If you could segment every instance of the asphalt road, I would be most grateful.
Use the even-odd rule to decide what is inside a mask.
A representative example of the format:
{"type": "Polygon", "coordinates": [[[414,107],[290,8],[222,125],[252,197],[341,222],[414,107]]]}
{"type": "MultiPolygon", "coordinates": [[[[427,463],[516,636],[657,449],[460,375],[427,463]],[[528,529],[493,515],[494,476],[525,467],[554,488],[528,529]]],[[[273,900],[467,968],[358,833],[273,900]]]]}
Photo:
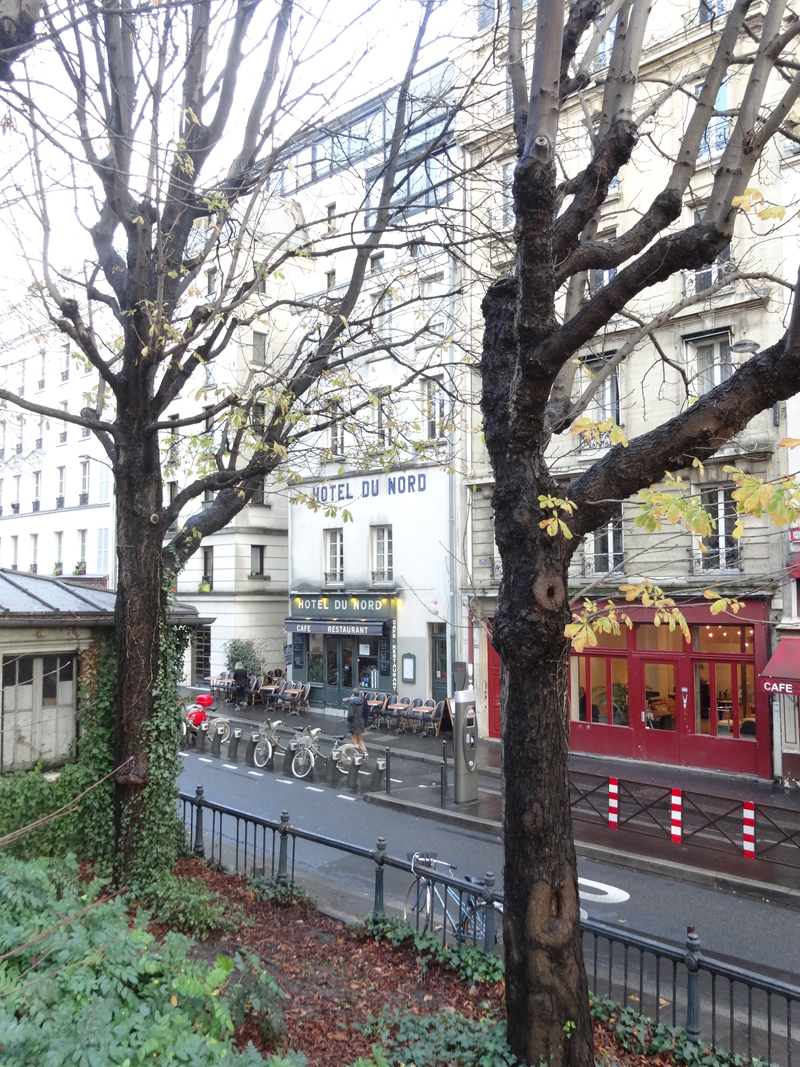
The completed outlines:
{"type": "MultiPolygon", "coordinates": [[[[631,871],[592,860],[579,859],[582,905],[588,916],[682,946],[688,925],[696,926],[703,952],[797,984],[800,979],[800,938],[795,934],[800,920],[797,910],[683,883],[654,874],[631,871]]],[[[495,872],[498,888],[502,889],[502,843],[498,836],[471,832],[434,821],[376,807],[348,793],[344,781],[336,788],[319,781],[308,783],[281,774],[281,758],[276,758],[276,771],[259,771],[242,763],[236,765],[188,750],[184,756],[184,770],[178,783],[184,792],[191,792],[202,783],[207,800],[275,820],[287,809],[293,825],[333,838],[373,848],[379,836],[386,837],[389,853],[403,858],[415,852],[435,853],[455,866],[459,876],[495,872]]],[[[328,885],[339,884],[349,893],[351,908],[353,895],[363,902],[362,914],[370,909],[374,874],[374,863],[344,855],[322,845],[300,841],[295,856],[296,870],[308,873],[312,889],[324,902],[328,885]]],[[[392,779],[401,785],[416,782],[417,788],[438,788],[438,778],[417,763],[392,757],[392,779]]],[[[387,904],[401,909],[409,875],[388,870],[385,889],[387,904]]]]}

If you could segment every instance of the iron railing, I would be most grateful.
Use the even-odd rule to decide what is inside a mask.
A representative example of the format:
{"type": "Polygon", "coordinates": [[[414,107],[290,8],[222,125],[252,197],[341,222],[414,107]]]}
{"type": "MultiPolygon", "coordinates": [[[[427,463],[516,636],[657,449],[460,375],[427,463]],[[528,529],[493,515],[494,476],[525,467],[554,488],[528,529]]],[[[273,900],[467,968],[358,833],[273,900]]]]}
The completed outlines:
{"type": "MultiPolygon", "coordinates": [[[[588,918],[582,921],[586,968],[592,992],[661,1022],[684,1027],[689,1040],[788,1067],[797,1062],[800,1046],[797,1022],[800,1011],[800,987],[701,954],[698,934],[689,926],[686,947],[668,944],[588,918]]],[[[504,895],[494,890],[494,877],[489,871],[482,881],[457,878],[446,865],[427,865],[420,855],[403,859],[391,856],[382,837],[372,849],[292,826],[285,810],[277,822],[207,801],[199,785],[195,795],[180,793],[184,824],[194,853],[240,873],[295,879],[298,841],[329,848],[371,863],[374,870],[373,914],[384,914],[384,873],[388,867],[412,875],[405,907],[411,922],[448,940],[480,944],[489,952],[502,951],[500,914],[504,895]],[[430,900],[430,907],[417,905],[419,899],[430,900]]]]}
{"type": "MultiPolygon", "coordinates": [[[[743,801],[728,797],[720,797],[681,789],[681,841],[685,843],[741,856],[743,852],[743,801]]],[[[618,829],[669,839],[673,829],[671,817],[672,790],[668,787],[618,778],[618,829]]],[[[800,867],[800,810],[754,802],[755,840],[754,857],[792,867],[800,867]]],[[[574,818],[599,824],[608,822],[608,802],[609,778],[588,772],[570,770],[572,814],[574,818]]]]}

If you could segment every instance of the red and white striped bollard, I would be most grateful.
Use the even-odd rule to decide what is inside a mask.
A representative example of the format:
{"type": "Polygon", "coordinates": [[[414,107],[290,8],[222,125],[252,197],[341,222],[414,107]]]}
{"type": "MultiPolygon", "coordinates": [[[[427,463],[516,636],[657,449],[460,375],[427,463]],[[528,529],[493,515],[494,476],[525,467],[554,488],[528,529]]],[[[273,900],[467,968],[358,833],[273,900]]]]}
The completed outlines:
{"type": "Polygon", "coordinates": [[[671,798],[671,839],[673,843],[681,843],[682,837],[682,794],[680,789],[672,789],[671,798]]]}
{"type": "Polygon", "coordinates": [[[755,859],[755,806],[753,802],[743,802],[743,854],[745,858],[755,859]]]}
{"type": "Polygon", "coordinates": [[[619,783],[617,778],[609,778],[608,791],[608,822],[609,828],[618,829],[619,795],[619,783]]]}

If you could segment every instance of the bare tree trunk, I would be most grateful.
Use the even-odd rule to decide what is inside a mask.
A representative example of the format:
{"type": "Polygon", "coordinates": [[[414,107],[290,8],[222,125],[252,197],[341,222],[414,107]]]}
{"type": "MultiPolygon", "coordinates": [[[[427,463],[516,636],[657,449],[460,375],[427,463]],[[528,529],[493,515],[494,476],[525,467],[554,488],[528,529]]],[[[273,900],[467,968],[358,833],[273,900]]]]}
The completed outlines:
{"type": "MultiPolygon", "coordinates": [[[[519,351],[548,335],[550,324],[533,316],[521,325],[516,305],[517,281],[509,277],[491,287],[484,301],[485,330],[482,401],[486,439],[495,474],[495,536],[503,561],[503,575],[493,627],[493,640],[502,661],[502,730],[504,774],[505,899],[504,914],[509,1044],[515,1055],[524,1063],[550,1062],[555,1067],[591,1067],[594,1061],[591,1018],[581,942],[579,901],[568,782],[567,672],[570,644],[563,634],[570,617],[567,595],[567,574],[571,552],[565,538],[549,536],[538,524],[551,514],[539,505],[539,495],[559,492],[544,463],[544,430],[530,411],[536,386],[530,385],[523,418],[509,416],[517,406],[519,351]]],[[[538,408],[545,402],[549,385],[545,379],[538,408]]]]}

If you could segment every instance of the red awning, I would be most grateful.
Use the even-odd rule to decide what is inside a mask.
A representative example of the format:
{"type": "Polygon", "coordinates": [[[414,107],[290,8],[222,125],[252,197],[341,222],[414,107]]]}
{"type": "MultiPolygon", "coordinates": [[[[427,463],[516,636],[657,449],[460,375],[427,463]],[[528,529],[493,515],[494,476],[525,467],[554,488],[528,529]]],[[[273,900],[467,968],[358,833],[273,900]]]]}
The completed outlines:
{"type": "Polygon", "coordinates": [[[793,637],[783,636],[772,656],[761,673],[761,679],[764,692],[773,693],[800,694],[800,637],[793,637]]]}

